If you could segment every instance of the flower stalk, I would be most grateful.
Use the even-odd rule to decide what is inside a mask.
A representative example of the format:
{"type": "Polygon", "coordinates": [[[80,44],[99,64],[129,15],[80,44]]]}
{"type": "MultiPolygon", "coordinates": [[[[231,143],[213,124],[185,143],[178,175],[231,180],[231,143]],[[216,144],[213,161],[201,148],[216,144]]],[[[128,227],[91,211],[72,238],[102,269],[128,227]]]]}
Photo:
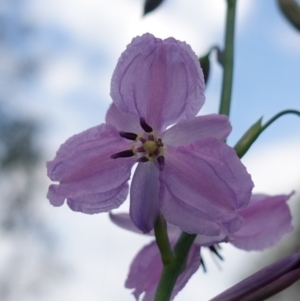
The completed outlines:
{"type": "Polygon", "coordinates": [[[170,244],[167,232],[167,225],[165,220],[162,214],[159,214],[154,226],[154,231],[157,245],[160,251],[162,261],[164,265],[170,264],[173,260],[174,258],[172,250],[170,244]]]}
{"type": "Polygon", "coordinates": [[[233,75],[234,55],[234,30],[235,24],[236,4],[236,0],[227,0],[226,28],[225,33],[225,47],[224,51],[223,72],[223,79],[222,86],[221,99],[219,111],[219,114],[223,114],[229,116],[230,111],[232,88],[233,75]]]}
{"type": "MultiPolygon", "coordinates": [[[[155,299],[154,301],[169,301],[172,295],[172,291],[178,277],[183,269],[190,249],[197,235],[182,232],[174,248],[174,260],[166,264],[164,262],[164,267],[162,273],[157,289],[155,299]]],[[[231,100],[233,73],[234,42],[234,30],[235,22],[236,0],[227,0],[226,28],[225,39],[224,60],[223,65],[224,71],[222,87],[221,98],[219,113],[229,116],[231,100]]],[[[164,258],[165,254],[161,253],[162,258],[164,258]]],[[[159,247],[159,248],[161,252],[161,247],[159,247]]],[[[157,238],[156,232],[155,234],[157,238]]]]}
{"type": "Polygon", "coordinates": [[[182,232],[173,250],[174,256],[172,261],[164,265],[161,277],[157,288],[156,295],[154,301],[167,301],[171,299],[173,289],[178,278],[182,271],[184,270],[186,261],[191,247],[197,235],[193,234],[189,234],[182,232]]]}

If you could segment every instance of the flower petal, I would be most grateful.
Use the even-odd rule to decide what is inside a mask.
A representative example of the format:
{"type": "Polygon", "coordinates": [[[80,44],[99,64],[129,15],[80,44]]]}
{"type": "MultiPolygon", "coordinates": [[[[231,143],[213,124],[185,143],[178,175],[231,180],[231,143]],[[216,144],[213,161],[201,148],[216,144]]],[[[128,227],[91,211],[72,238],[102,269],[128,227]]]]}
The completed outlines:
{"type": "MultiPolygon", "coordinates": [[[[156,242],[152,242],[140,251],[131,264],[129,274],[125,284],[126,288],[131,288],[135,289],[133,293],[137,301],[142,293],[145,292],[143,301],[154,301],[156,290],[162,269],[162,264],[159,251],[157,247],[156,242]]],[[[173,300],[176,295],[185,285],[190,278],[198,269],[200,265],[200,246],[193,244],[190,250],[185,269],[178,278],[172,293],[171,300],[173,300]]],[[[174,245],[175,241],[171,241],[171,245],[174,245]]]]}
{"type": "Polygon", "coordinates": [[[201,262],[200,251],[200,246],[195,244],[194,243],[190,249],[188,257],[186,266],[184,270],[180,275],[177,280],[175,285],[171,296],[172,301],[179,291],[183,289],[183,288],[191,277],[197,271],[200,266],[201,262]]]}
{"type": "Polygon", "coordinates": [[[232,129],[227,116],[223,115],[211,114],[212,115],[198,116],[190,120],[184,121],[176,124],[169,129],[165,131],[162,137],[164,143],[174,146],[186,145],[194,142],[201,139],[206,138],[216,138],[220,140],[224,140],[228,136],[232,129]]]}
{"type": "Polygon", "coordinates": [[[86,213],[91,214],[103,212],[107,212],[111,210],[119,207],[125,200],[128,194],[128,190],[129,190],[127,181],[121,185],[117,188],[111,190],[104,193],[100,193],[84,195],[73,199],[69,198],[67,200],[68,205],[73,211],[86,213]]]}
{"type": "Polygon", "coordinates": [[[159,170],[157,166],[152,162],[146,162],[142,163],[139,163],[134,174],[131,185],[130,196],[130,215],[132,220],[137,227],[142,231],[146,233],[153,229],[156,220],[159,212],[159,170]]]}
{"type": "Polygon", "coordinates": [[[153,301],[156,289],[160,276],[162,269],[162,264],[159,251],[155,241],[154,241],[143,248],[137,255],[134,259],[130,267],[129,274],[125,283],[126,288],[134,289],[133,295],[135,296],[136,300],[139,300],[139,296],[144,292],[147,292],[142,301],[153,301]]]}
{"type": "MultiPolygon", "coordinates": [[[[237,231],[242,224],[242,218],[237,214],[236,210],[247,205],[250,197],[253,184],[250,177],[245,168],[237,157],[233,149],[216,139],[212,138],[205,138],[198,142],[184,147],[175,147],[166,146],[165,155],[165,168],[162,174],[162,181],[171,195],[184,203],[192,209],[196,210],[195,212],[199,217],[215,223],[221,223],[231,232],[237,231]]],[[[207,234],[202,232],[198,234],[213,235],[219,234],[207,234]]],[[[178,223],[177,226],[181,227],[178,223]]]]}
{"type": "Polygon", "coordinates": [[[226,236],[225,234],[221,232],[221,234],[217,236],[211,236],[201,235],[197,235],[196,239],[195,239],[194,243],[199,245],[202,246],[211,246],[222,242],[226,242],[228,241],[226,236]]]}
{"type": "MultiPolygon", "coordinates": [[[[119,213],[115,214],[111,212],[109,215],[110,218],[113,223],[120,227],[133,232],[141,234],[141,232],[134,224],[131,219],[129,214],[125,213],[119,213]]],[[[168,235],[170,239],[177,238],[178,238],[181,232],[179,228],[173,225],[169,224],[168,223],[167,228],[168,235]]],[[[154,232],[153,230],[149,232],[149,236],[150,235],[154,236],[154,232]]]]}
{"type": "Polygon", "coordinates": [[[134,224],[131,219],[129,214],[125,213],[119,213],[115,214],[111,213],[109,215],[110,219],[112,222],[120,227],[133,232],[141,234],[141,232],[134,224]]]}
{"type": "MultiPolygon", "coordinates": [[[[110,210],[124,201],[126,187],[126,183],[130,177],[131,168],[137,159],[133,158],[127,158],[111,159],[111,154],[130,148],[131,143],[120,137],[118,131],[111,125],[102,124],[72,137],[69,139],[60,147],[54,160],[47,163],[48,175],[53,181],[59,181],[60,185],[52,185],[49,189],[48,197],[53,205],[57,206],[62,205],[65,199],[68,197],[70,206],[79,209],[75,203],[79,201],[97,204],[94,209],[103,210],[106,208],[110,210]],[[100,199],[104,202],[102,208],[99,203],[100,199]],[[109,198],[115,194],[115,198],[109,198]]],[[[86,210],[90,211],[91,208],[86,210]]]]}
{"type": "Polygon", "coordinates": [[[113,103],[109,108],[106,115],[106,123],[115,126],[115,127],[118,131],[122,131],[129,132],[137,133],[142,131],[139,118],[135,115],[127,113],[121,109],[113,103]]]}
{"type": "Polygon", "coordinates": [[[219,225],[209,220],[208,221],[209,217],[198,209],[178,199],[175,195],[171,195],[167,189],[163,189],[162,198],[160,209],[168,223],[178,226],[182,231],[189,233],[193,233],[202,234],[215,237],[220,234],[220,229],[219,225]]]}
{"type": "Polygon", "coordinates": [[[161,131],[171,124],[194,117],[204,103],[204,83],[203,74],[196,55],[186,43],[178,41],[173,38],[169,38],[165,40],[158,39],[149,33],[132,40],[125,51],[121,56],[119,60],[113,75],[111,85],[111,96],[115,104],[121,109],[128,113],[145,118],[146,122],[157,131],[161,131]]]}
{"type": "Polygon", "coordinates": [[[246,250],[262,250],[276,244],[282,237],[285,234],[292,230],[291,221],[291,214],[288,206],[286,203],[292,194],[288,195],[279,195],[275,196],[257,195],[252,196],[248,207],[239,210],[239,214],[245,219],[245,222],[241,229],[230,236],[231,243],[239,248],[246,250]]]}

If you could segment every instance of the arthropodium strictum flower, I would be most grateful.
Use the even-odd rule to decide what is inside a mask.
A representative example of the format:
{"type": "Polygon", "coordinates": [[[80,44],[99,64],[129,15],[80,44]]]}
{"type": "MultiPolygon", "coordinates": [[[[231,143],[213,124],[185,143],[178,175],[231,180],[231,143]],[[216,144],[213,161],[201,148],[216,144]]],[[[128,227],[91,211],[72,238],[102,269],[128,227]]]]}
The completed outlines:
{"type": "Polygon", "coordinates": [[[72,210],[87,213],[107,212],[120,206],[128,195],[128,183],[132,166],[138,162],[132,181],[130,191],[130,216],[137,227],[144,232],[149,232],[153,227],[160,211],[166,220],[187,232],[209,235],[219,235],[221,223],[230,233],[239,230],[244,219],[237,213],[237,209],[247,206],[253,185],[250,176],[232,148],[222,142],[232,129],[226,116],[218,115],[196,116],[204,101],[204,83],[203,76],[197,57],[187,44],[171,38],[164,40],[158,39],[149,34],[134,38],[121,56],[112,77],[111,88],[111,95],[113,102],[106,115],[106,123],[92,128],[70,138],[59,149],[54,160],[47,164],[49,178],[60,183],[50,186],[47,196],[53,206],[61,206],[65,200],[72,210]]]}
{"type": "MultiPolygon", "coordinates": [[[[178,279],[174,287],[171,300],[183,288],[190,278],[198,269],[200,265],[204,263],[200,255],[200,251],[201,247],[210,247],[213,252],[220,256],[214,245],[224,242],[229,242],[241,249],[248,250],[262,250],[276,244],[284,235],[292,230],[290,209],[286,203],[291,195],[284,195],[271,196],[261,195],[253,195],[248,206],[237,211],[246,219],[243,225],[236,233],[225,233],[224,229],[220,229],[221,234],[217,237],[198,235],[191,249],[187,260],[186,267],[178,279]]],[[[142,249],[134,259],[131,265],[128,277],[125,284],[127,288],[134,289],[133,294],[138,301],[140,296],[145,291],[143,301],[153,301],[163,266],[161,260],[159,250],[154,240],[142,249]]],[[[268,275],[269,280],[263,280],[264,285],[261,285],[258,280],[262,277],[254,277],[252,282],[246,282],[252,284],[253,291],[249,290],[245,284],[238,285],[213,300],[217,301],[237,301],[241,299],[232,297],[235,296],[254,293],[266,284],[272,283],[279,278],[281,283],[286,280],[281,278],[284,274],[282,269],[286,268],[282,265],[281,272],[275,277],[268,275]]],[[[110,214],[111,220],[116,224],[121,227],[134,232],[141,233],[133,224],[128,214],[110,214]]],[[[180,233],[179,228],[168,224],[168,234],[171,244],[173,246],[180,233]]],[[[295,268],[285,270],[289,273],[292,272],[290,277],[293,281],[293,273],[297,273],[299,279],[300,277],[300,271],[299,258],[298,261],[298,272],[293,272],[295,268]]],[[[154,235],[153,230],[149,234],[154,235]]],[[[265,288],[266,293],[269,289],[265,288]]],[[[275,291],[275,282],[273,288],[275,291]]],[[[254,301],[258,299],[250,299],[254,301]]]]}

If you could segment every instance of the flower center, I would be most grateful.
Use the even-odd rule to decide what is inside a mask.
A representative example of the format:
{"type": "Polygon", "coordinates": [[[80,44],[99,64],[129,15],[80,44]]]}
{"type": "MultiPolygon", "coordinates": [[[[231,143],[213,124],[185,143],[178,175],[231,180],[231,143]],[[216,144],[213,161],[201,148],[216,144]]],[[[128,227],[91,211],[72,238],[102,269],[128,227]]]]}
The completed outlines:
{"type": "Polygon", "coordinates": [[[115,159],[123,157],[129,157],[136,156],[138,162],[145,162],[157,160],[160,170],[163,170],[164,166],[163,144],[161,139],[145,121],[144,118],[140,118],[140,123],[142,128],[144,132],[138,134],[125,132],[120,131],[120,136],[126,139],[134,141],[131,149],[127,150],[111,155],[111,158],[115,159]]]}

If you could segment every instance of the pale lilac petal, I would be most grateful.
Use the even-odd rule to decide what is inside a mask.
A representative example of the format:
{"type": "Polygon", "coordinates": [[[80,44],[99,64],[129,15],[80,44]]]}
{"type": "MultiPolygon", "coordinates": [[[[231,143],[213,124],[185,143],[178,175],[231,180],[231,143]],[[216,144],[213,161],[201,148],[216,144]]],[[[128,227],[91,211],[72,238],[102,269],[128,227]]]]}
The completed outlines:
{"type": "Polygon", "coordinates": [[[140,37],[137,37],[128,45],[126,50],[121,56],[118,62],[112,78],[111,87],[111,96],[115,104],[126,112],[133,114],[139,117],[144,117],[147,123],[157,131],[161,131],[171,124],[194,117],[204,103],[204,81],[202,72],[197,57],[190,47],[186,43],[178,41],[173,38],[169,38],[165,40],[158,39],[150,34],[146,34],[140,37]]]}
{"type": "Polygon", "coordinates": [[[201,246],[210,246],[223,242],[227,242],[228,240],[227,236],[222,232],[219,234],[221,235],[215,236],[197,235],[196,239],[195,239],[194,243],[197,244],[201,246]]]}
{"type": "Polygon", "coordinates": [[[264,268],[242,281],[227,290],[209,301],[234,301],[241,300],[254,301],[263,300],[279,292],[278,286],[283,289],[291,285],[300,278],[300,253],[299,251],[279,261],[264,268]]]}
{"type": "Polygon", "coordinates": [[[72,199],[70,198],[67,199],[67,204],[73,211],[86,213],[89,214],[93,214],[103,212],[107,212],[111,210],[119,207],[125,200],[128,194],[129,186],[127,181],[121,185],[117,188],[103,193],[90,194],[77,197],[72,199]]]}
{"type": "Polygon", "coordinates": [[[130,132],[137,133],[142,131],[139,118],[136,115],[130,114],[124,111],[117,106],[113,103],[109,108],[106,115],[106,123],[115,126],[115,128],[119,131],[130,132]]]}
{"type": "Polygon", "coordinates": [[[238,210],[239,214],[245,219],[245,222],[241,229],[230,236],[231,243],[239,248],[246,250],[261,250],[273,246],[281,239],[283,235],[289,232],[293,229],[291,223],[291,214],[288,206],[286,203],[291,195],[279,195],[275,196],[257,195],[253,195],[248,206],[248,207],[238,210]]]}
{"type": "Polygon", "coordinates": [[[137,255],[134,259],[130,267],[129,274],[125,283],[126,288],[134,289],[133,293],[136,299],[139,300],[139,296],[144,292],[147,292],[142,301],[153,301],[155,293],[163,266],[162,265],[160,254],[157,246],[155,241],[154,241],[143,248],[137,255]]]}
{"type": "Polygon", "coordinates": [[[180,275],[177,280],[175,285],[171,296],[172,301],[179,291],[181,291],[192,276],[199,268],[201,263],[200,249],[200,245],[193,244],[191,248],[190,249],[189,254],[187,259],[187,263],[185,269],[180,275]]]}
{"type": "MultiPolygon", "coordinates": [[[[133,293],[136,299],[139,300],[139,296],[144,292],[146,292],[142,300],[145,301],[153,301],[154,299],[157,287],[160,277],[162,269],[162,264],[160,254],[156,244],[156,242],[152,242],[140,251],[131,264],[129,274],[125,284],[126,288],[134,289],[133,293]]],[[[193,245],[190,250],[185,270],[182,273],[178,278],[173,291],[171,298],[172,301],[177,293],[183,288],[190,278],[198,269],[200,265],[200,246],[193,245]]],[[[171,241],[171,245],[174,245],[175,241],[171,241]]]]}
{"type": "MultiPolygon", "coordinates": [[[[198,142],[185,147],[174,148],[166,145],[165,160],[165,168],[162,174],[162,181],[170,193],[184,204],[190,207],[189,211],[197,210],[197,216],[201,211],[204,215],[198,217],[217,223],[221,223],[227,228],[229,232],[235,232],[241,227],[243,220],[237,213],[236,210],[247,205],[250,197],[253,184],[250,177],[245,168],[237,157],[233,149],[216,139],[212,138],[205,138],[198,142]]],[[[213,235],[219,234],[207,234],[202,232],[198,234],[213,235]]],[[[176,225],[181,228],[180,223],[176,225]]]]}
{"type": "Polygon", "coordinates": [[[151,162],[146,162],[144,163],[139,163],[134,174],[131,185],[130,196],[130,214],[131,218],[134,223],[142,232],[146,233],[153,229],[154,224],[157,218],[159,211],[159,170],[157,166],[151,162]]]}
{"type": "Polygon", "coordinates": [[[210,217],[203,212],[197,208],[178,199],[175,195],[171,195],[166,188],[161,195],[162,199],[160,209],[168,223],[173,224],[177,226],[183,231],[189,233],[193,233],[202,234],[215,237],[220,234],[220,226],[216,223],[209,221],[210,217]]]}
{"type": "Polygon", "coordinates": [[[223,115],[211,114],[212,115],[198,116],[190,120],[184,121],[176,124],[166,131],[164,133],[162,136],[164,143],[174,146],[186,145],[194,142],[204,138],[216,138],[220,140],[224,140],[228,136],[232,129],[227,116],[223,115]]]}
{"type": "Polygon", "coordinates": [[[60,186],[56,184],[53,184],[49,186],[49,191],[48,189],[47,197],[52,205],[56,207],[58,206],[62,206],[64,203],[65,199],[65,195],[60,193],[60,186]]]}
{"type": "MultiPolygon", "coordinates": [[[[80,200],[87,203],[89,201],[97,205],[98,211],[104,210],[104,208],[111,210],[124,201],[126,188],[126,183],[130,177],[131,168],[136,160],[135,158],[127,158],[111,159],[111,154],[130,148],[131,143],[119,136],[119,132],[111,125],[102,124],[72,137],[63,144],[58,151],[54,160],[47,163],[48,175],[53,181],[58,181],[60,185],[51,185],[48,194],[51,203],[56,206],[61,205],[66,198],[71,199],[70,204],[80,200]],[[110,205],[106,202],[115,192],[115,198],[110,199],[110,205]],[[101,199],[104,201],[102,209],[99,203],[101,199]]],[[[86,210],[90,211],[91,208],[86,210]]]]}
{"type": "MultiPolygon", "coordinates": [[[[112,222],[120,227],[133,232],[141,234],[142,233],[134,224],[131,219],[129,214],[125,213],[119,213],[115,214],[110,212],[109,216],[112,222]]],[[[173,225],[169,224],[167,224],[167,229],[168,235],[170,239],[177,238],[178,238],[181,232],[179,228],[173,225]]],[[[152,230],[147,234],[154,236],[154,231],[152,230]]]]}
{"type": "MultiPolygon", "coordinates": [[[[120,227],[133,232],[141,234],[142,233],[141,230],[138,229],[132,221],[129,214],[125,213],[119,213],[115,214],[111,213],[109,215],[110,219],[112,222],[120,227]]],[[[150,233],[152,232],[153,234],[152,230],[150,233]]]]}

